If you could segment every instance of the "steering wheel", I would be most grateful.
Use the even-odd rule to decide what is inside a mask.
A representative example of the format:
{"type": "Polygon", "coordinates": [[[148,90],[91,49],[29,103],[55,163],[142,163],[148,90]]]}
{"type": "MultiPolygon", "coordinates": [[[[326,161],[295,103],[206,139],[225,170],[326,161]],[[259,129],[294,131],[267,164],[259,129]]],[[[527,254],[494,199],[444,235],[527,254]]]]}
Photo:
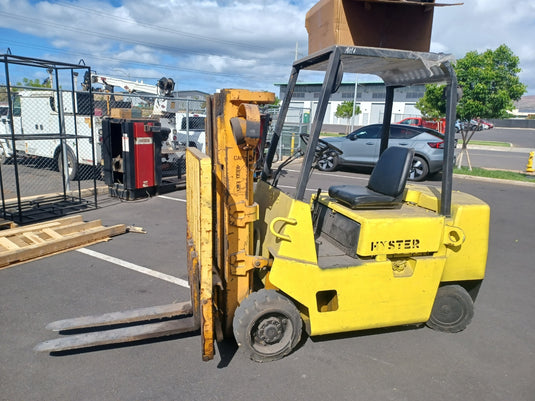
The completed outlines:
{"type": "MultiPolygon", "coordinates": [[[[327,142],[319,138],[318,137],[318,142],[316,146],[315,153],[315,160],[320,160],[324,155],[329,153],[334,152],[338,154],[343,154],[342,150],[327,142]]],[[[299,135],[301,139],[305,144],[308,144],[309,136],[308,134],[303,133],[299,135]]]]}

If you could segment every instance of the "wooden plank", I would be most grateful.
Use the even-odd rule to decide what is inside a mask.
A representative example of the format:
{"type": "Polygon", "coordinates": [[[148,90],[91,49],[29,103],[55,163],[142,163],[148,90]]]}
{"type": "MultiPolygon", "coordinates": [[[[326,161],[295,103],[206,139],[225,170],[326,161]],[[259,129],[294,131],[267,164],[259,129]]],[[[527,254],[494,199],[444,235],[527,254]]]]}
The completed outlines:
{"type": "Polygon", "coordinates": [[[42,230],[44,233],[48,235],[52,238],[58,239],[63,237],[59,234],[57,232],[50,228],[46,228],[42,230]]]}
{"type": "Polygon", "coordinates": [[[0,267],[14,263],[28,260],[48,254],[54,253],[83,245],[101,239],[115,235],[122,232],[126,232],[126,225],[117,225],[110,227],[103,227],[89,231],[75,234],[58,239],[53,239],[42,244],[31,245],[13,251],[0,257],[0,267]]]}
{"type": "Polygon", "coordinates": [[[47,242],[37,234],[34,232],[26,232],[28,233],[23,233],[22,236],[23,236],[35,244],[41,244],[47,242]]]}
{"type": "Polygon", "coordinates": [[[10,240],[4,237],[0,237],[0,245],[1,245],[9,251],[12,250],[20,249],[20,247],[16,244],[14,243],[10,240]]]}
{"type": "Polygon", "coordinates": [[[70,224],[78,222],[83,222],[82,215],[76,215],[54,220],[46,223],[40,223],[29,225],[23,227],[19,227],[7,230],[0,230],[0,237],[6,237],[20,234],[21,233],[31,231],[37,231],[46,228],[58,227],[58,226],[70,224]]]}
{"type": "Polygon", "coordinates": [[[25,237],[18,235],[20,236],[11,236],[7,238],[5,238],[19,248],[25,247],[28,246],[28,240],[24,238],[25,237]]]}
{"type": "MultiPolygon", "coordinates": [[[[47,199],[57,197],[61,197],[65,196],[65,192],[54,192],[56,193],[51,193],[35,195],[28,196],[20,198],[21,202],[36,201],[36,202],[43,201],[47,199]]],[[[88,188],[84,189],[67,191],[67,195],[78,198],[80,195],[82,198],[86,198],[95,194],[95,190],[92,188],[88,188]]],[[[107,194],[109,190],[108,185],[101,185],[96,188],[97,194],[107,194]]],[[[17,204],[19,199],[15,198],[5,199],[5,204],[17,204]]]]}
{"type": "Polygon", "coordinates": [[[13,264],[61,252],[78,247],[108,239],[112,236],[121,234],[126,232],[126,225],[122,224],[109,227],[102,226],[100,220],[84,222],[82,216],[78,215],[55,220],[47,223],[38,224],[7,230],[0,232],[0,245],[6,249],[0,251],[0,268],[13,264]]]}
{"type": "Polygon", "coordinates": [[[52,228],[55,232],[63,236],[78,232],[87,231],[91,229],[101,227],[102,225],[101,220],[96,220],[88,222],[79,222],[72,224],[64,226],[56,227],[52,228]]]}
{"type": "Polygon", "coordinates": [[[12,221],[3,219],[4,218],[0,218],[0,230],[11,229],[17,227],[17,224],[12,221]]]}

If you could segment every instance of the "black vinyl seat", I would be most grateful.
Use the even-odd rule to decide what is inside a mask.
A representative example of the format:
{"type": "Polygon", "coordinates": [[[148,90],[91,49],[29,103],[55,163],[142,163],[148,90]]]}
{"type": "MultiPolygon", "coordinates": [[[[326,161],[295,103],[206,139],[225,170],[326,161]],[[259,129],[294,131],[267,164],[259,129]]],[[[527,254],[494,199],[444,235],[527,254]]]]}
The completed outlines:
{"type": "Polygon", "coordinates": [[[353,209],[362,208],[389,208],[399,206],[403,201],[403,196],[407,180],[411,169],[414,153],[414,149],[402,147],[389,147],[382,154],[372,172],[366,187],[354,185],[346,185],[330,186],[329,191],[330,197],[353,209]]]}

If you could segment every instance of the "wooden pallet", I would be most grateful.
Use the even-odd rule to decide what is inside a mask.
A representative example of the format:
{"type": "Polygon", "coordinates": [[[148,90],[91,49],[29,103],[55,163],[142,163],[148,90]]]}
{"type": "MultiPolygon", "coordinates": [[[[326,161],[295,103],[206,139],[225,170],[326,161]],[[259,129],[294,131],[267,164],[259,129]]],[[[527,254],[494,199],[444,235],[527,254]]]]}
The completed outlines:
{"type": "Polygon", "coordinates": [[[0,230],[4,230],[13,228],[17,227],[17,224],[10,220],[6,220],[2,218],[0,218],[0,230]]]}
{"type": "Polygon", "coordinates": [[[76,215],[41,223],[9,229],[0,231],[0,269],[19,263],[47,256],[94,243],[108,240],[112,236],[121,234],[126,232],[126,226],[122,224],[109,227],[102,226],[100,220],[84,222],[81,215],[76,215]]]}

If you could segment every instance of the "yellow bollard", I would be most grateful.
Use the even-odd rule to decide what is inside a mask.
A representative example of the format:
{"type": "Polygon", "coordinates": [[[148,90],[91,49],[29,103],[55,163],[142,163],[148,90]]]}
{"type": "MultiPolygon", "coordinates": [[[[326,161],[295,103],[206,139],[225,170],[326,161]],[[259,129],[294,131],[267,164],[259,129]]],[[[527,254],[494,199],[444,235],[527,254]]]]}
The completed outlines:
{"type": "Polygon", "coordinates": [[[533,167],[533,161],[535,153],[534,151],[533,151],[529,153],[528,162],[526,166],[526,172],[532,173],[535,172],[534,168],[533,167]]]}

